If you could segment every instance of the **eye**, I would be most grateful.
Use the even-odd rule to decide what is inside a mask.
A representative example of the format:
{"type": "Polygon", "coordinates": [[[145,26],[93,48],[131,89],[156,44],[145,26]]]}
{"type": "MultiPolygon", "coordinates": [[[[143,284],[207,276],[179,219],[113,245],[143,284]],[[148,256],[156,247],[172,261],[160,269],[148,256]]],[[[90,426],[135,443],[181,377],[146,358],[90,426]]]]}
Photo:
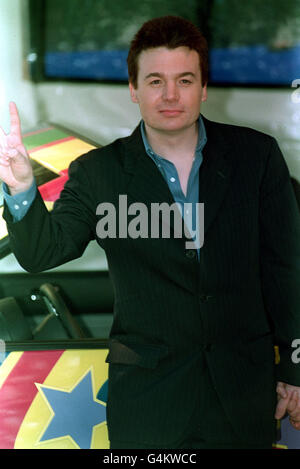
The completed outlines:
{"type": "Polygon", "coordinates": [[[156,86],[160,84],[161,82],[161,80],[159,79],[154,79],[156,80],[152,80],[150,83],[150,85],[152,85],[156,86]]]}
{"type": "Polygon", "coordinates": [[[179,82],[184,85],[188,85],[192,83],[190,80],[186,79],[183,79],[179,82]]]}

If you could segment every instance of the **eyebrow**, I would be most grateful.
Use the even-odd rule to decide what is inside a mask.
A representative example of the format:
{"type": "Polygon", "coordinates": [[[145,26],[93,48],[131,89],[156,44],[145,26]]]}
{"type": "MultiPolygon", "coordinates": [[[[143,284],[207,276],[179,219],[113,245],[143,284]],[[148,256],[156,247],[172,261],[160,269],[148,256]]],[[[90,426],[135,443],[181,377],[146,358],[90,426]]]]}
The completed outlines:
{"type": "MultiPolygon", "coordinates": [[[[164,76],[164,75],[158,72],[152,72],[145,76],[144,80],[147,80],[148,78],[155,77],[163,78],[164,76]]],[[[175,77],[180,78],[184,76],[191,76],[195,78],[196,78],[195,74],[192,72],[189,71],[181,73],[175,77]]]]}

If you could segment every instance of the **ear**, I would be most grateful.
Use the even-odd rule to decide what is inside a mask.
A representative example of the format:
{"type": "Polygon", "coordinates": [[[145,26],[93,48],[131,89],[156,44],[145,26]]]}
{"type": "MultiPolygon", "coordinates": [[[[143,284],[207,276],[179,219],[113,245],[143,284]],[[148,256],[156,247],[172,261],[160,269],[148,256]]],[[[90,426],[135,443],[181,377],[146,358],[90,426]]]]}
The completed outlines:
{"type": "Polygon", "coordinates": [[[133,85],[131,84],[133,83],[129,83],[129,88],[132,102],[137,103],[139,102],[137,95],[137,89],[135,89],[133,85]]]}
{"type": "Polygon", "coordinates": [[[202,91],[202,96],[201,101],[203,102],[207,100],[207,84],[205,84],[202,91]]]}

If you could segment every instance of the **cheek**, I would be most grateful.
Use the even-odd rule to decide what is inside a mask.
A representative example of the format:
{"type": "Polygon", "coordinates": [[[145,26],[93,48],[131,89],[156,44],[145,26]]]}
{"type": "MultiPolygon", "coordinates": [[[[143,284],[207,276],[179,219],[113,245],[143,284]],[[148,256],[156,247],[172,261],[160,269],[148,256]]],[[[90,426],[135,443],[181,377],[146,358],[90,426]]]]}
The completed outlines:
{"type": "Polygon", "coordinates": [[[201,102],[202,96],[203,95],[202,92],[197,89],[195,89],[189,93],[189,97],[190,101],[194,103],[195,104],[201,102]]]}
{"type": "Polygon", "coordinates": [[[186,103],[192,111],[197,112],[200,108],[202,101],[202,94],[198,92],[196,92],[189,95],[186,100],[186,103]]]}
{"type": "Polygon", "coordinates": [[[160,99],[158,93],[152,93],[154,92],[150,93],[147,93],[140,97],[139,101],[140,109],[146,111],[144,112],[149,112],[154,111],[158,104],[160,99]]]}

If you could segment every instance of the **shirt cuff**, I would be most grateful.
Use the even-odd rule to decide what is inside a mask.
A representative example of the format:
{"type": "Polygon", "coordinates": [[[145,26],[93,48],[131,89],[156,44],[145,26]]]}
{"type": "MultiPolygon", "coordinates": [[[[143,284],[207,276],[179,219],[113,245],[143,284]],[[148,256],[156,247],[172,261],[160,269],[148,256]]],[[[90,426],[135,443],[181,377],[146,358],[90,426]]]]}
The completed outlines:
{"type": "Polygon", "coordinates": [[[23,192],[17,194],[13,196],[9,194],[9,189],[5,183],[2,184],[3,190],[3,196],[6,203],[10,212],[13,217],[13,222],[19,221],[25,216],[32,203],[36,196],[37,188],[36,181],[34,180],[30,188],[23,192]]]}

